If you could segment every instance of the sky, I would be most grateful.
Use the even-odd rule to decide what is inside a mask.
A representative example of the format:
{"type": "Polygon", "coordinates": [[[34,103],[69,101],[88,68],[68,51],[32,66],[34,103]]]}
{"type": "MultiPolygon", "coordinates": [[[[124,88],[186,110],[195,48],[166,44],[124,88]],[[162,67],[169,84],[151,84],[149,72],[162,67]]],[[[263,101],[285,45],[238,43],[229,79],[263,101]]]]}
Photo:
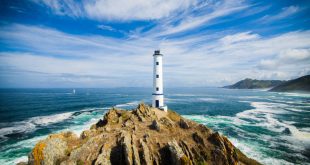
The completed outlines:
{"type": "Polygon", "coordinates": [[[164,87],[191,87],[224,86],[246,78],[259,79],[272,79],[287,80],[310,74],[310,1],[304,0],[261,0],[257,1],[247,0],[87,0],[0,0],[0,88],[68,88],[143,87],[152,87],[153,55],[154,50],[159,49],[164,56],[164,87]]]}

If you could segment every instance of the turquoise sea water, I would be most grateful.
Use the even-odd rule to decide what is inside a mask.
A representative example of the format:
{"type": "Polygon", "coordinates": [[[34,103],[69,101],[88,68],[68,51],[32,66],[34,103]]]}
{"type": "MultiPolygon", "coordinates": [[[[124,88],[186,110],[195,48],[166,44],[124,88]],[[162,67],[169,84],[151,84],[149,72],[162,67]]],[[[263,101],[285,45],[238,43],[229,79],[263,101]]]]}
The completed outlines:
{"type": "MultiPolygon", "coordinates": [[[[262,90],[236,90],[217,88],[172,88],[166,90],[165,100],[169,108],[176,111],[185,117],[206,125],[216,131],[218,131],[228,137],[233,143],[237,147],[250,157],[255,159],[264,164],[310,164],[310,94],[282,93],[269,92],[262,90]]],[[[38,140],[45,138],[48,134],[63,131],[70,130],[78,134],[87,129],[94,123],[103,116],[106,111],[113,106],[125,109],[132,109],[140,102],[150,103],[151,99],[151,89],[147,88],[116,88],[112,89],[76,89],[75,94],[72,89],[0,89],[0,164],[14,164],[18,162],[27,160],[27,155],[38,140]]]]}

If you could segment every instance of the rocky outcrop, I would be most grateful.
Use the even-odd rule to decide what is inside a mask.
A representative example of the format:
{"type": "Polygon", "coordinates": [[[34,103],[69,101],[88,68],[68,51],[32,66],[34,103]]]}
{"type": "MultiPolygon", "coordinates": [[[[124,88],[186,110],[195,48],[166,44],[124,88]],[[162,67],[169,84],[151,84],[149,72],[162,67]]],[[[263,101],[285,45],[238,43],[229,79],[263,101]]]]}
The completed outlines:
{"type": "Polygon", "coordinates": [[[177,165],[188,164],[192,164],[190,160],[184,153],[182,149],[174,139],[172,142],[168,142],[168,146],[170,153],[171,159],[171,163],[177,165]]]}
{"type": "Polygon", "coordinates": [[[155,164],[178,165],[188,165],[205,164],[216,165],[259,164],[258,162],[247,157],[239,150],[225,137],[216,132],[214,132],[205,126],[183,118],[175,112],[171,111],[166,112],[153,108],[141,103],[137,108],[131,111],[122,110],[113,108],[105,114],[103,118],[95,124],[88,130],[82,132],[79,137],[69,132],[51,135],[47,138],[38,142],[29,155],[29,160],[25,164],[48,165],[56,164],[65,165],[93,165],[112,165],[116,164],[137,165],[151,165],[155,164]]]}
{"type": "Polygon", "coordinates": [[[155,120],[154,119],[150,127],[155,130],[160,131],[160,124],[155,120]]]}
{"type": "Polygon", "coordinates": [[[180,120],[179,124],[181,128],[188,129],[189,128],[189,124],[187,123],[188,122],[183,119],[180,119],[180,120]]]}

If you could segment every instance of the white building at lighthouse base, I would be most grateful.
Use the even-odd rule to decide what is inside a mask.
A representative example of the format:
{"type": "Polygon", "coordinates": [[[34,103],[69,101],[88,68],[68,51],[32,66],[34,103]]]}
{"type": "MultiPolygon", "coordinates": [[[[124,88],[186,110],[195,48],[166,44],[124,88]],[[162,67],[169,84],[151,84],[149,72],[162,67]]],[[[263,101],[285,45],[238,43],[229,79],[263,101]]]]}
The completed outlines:
{"type": "Polygon", "coordinates": [[[153,94],[152,103],[152,107],[155,107],[159,109],[163,110],[167,112],[168,108],[167,105],[161,104],[162,102],[163,104],[164,96],[165,95],[159,94],[161,95],[153,94]],[[158,101],[158,103],[155,102],[158,101]]]}

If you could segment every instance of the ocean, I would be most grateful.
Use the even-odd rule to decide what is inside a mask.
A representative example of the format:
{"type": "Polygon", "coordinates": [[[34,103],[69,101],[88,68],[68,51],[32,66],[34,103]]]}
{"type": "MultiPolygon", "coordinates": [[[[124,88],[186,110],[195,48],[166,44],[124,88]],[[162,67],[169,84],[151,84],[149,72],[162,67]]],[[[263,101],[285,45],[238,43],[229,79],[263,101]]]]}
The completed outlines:
{"type": "MultiPolygon", "coordinates": [[[[269,165],[286,164],[310,164],[310,94],[285,93],[269,92],[265,90],[245,90],[214,88],[171,88],[165,89],[165,101],[169,108],[179,113],[184,117],[205,125],[229,138],[233,144],[248,156],[257,160],[263,164],[269,165]]],[[[96,89],[83,89],[77,88],[74,93],[72,89],[0,89],[0,165],[8,165],[27,160],[27,155],[39,140],[46,138],[48,134],[64,131],[72,131],[78,134],[87,129],[98,120],[113,106],[119,108],[129,110],[136,107],[141,101],[150,105],[152,88],[118,88],[96,89]]]]}

